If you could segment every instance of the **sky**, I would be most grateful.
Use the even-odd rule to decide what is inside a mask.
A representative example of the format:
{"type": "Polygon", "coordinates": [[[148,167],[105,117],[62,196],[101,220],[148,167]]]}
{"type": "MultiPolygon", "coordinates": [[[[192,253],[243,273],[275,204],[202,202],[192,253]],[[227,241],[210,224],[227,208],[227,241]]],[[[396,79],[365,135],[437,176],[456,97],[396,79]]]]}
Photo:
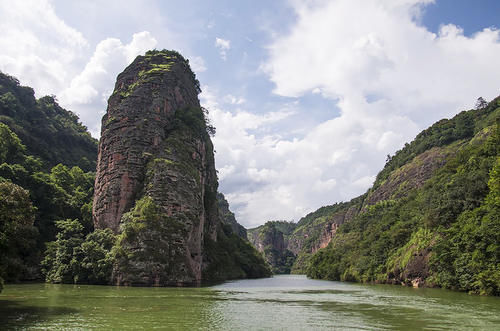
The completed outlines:
{"type": "Polygon", "coordinates": [[[322,206],[348,200],[366,192],[383,166],[388,154],[392,155],[421,131],[441,118],[449,118],[463,110],[472,108],[480,95],[489,101],[500,93],[500,0],[382,0],[315,0],[233,1],[229,0],[139,1],[0,0],[0,70],[18,78],[22,84],[34,87],[37,97],[54,94],[62,106],[76,113],[97,139],[100,135],[100,124],[117,75],[137,56],[150,49],[176,49],[188,59],[201,84],[200,102],[209,110],[210,120],[217,130],[214,140],[220,191],[224,193],[239,222],[249,229],[272,220],[295,221],[322,206]]]}

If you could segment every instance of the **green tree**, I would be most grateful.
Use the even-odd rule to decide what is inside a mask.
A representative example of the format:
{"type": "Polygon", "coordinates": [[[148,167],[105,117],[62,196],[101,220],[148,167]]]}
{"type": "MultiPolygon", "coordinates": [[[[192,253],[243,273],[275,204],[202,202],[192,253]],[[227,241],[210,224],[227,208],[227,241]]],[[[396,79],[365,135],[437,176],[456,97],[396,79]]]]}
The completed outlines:
{"type": "Polygon", "coordinates": [[[83,232],[84,228],[77,219],[68,219],[55,222],[59,231],[56,236],[56,241],[48,243],[47,246],[46,256],[42,262],[42,269],[45,274],[46,281],[56,283],[73,283],[75,280],[75,264],[73,260],[75,257],[75,250],[77,250],[83,242],[83,232]]]}
{"type": "Polygon", "coordinates": [[[10,182],[5,181],[0,183],[0,277],[10,281],[15,281],[22,279],[29,278],[29,270],[32,266],[30,258],[35,247],[37,235],[37,229],[33,226],[35,215],[35,210],[29,197],[29,192],[21,187],[10,182]]]}
{"type": "Polygon", "coordinates": [[[0,122],[0,164],[5,163],[18,163],[22,158],[23,153],[25,150],[25,146],[21,142],[17,135],[6,125],[0,122]]]}
{"type": "Polygon", "coordinates": [[[102,284],[106,284],[110,283],[114,259],[111,250],[116,240],[116,235],[109,229],[102,230],[98,229],[88,235],[83,243],[74,250],[74,257],[71,263],[74,274],[74,279],[75,283],[102,284]]]}
{"type": "Polygon", "coordinates": [[[116,237],[110,229],[102,230],[97,230],[89,234],[84,238],[84,226],[77,220],[67,220],[55,222],[59,231],[56,236],[56,240],[47,244],[47,248],[42,265],[47,282],[60,283],[77,283],[100,284],[108,284],[111,278],[111,274],[114,260],[111,253],[111,249],[116,241],[116,237]]]}

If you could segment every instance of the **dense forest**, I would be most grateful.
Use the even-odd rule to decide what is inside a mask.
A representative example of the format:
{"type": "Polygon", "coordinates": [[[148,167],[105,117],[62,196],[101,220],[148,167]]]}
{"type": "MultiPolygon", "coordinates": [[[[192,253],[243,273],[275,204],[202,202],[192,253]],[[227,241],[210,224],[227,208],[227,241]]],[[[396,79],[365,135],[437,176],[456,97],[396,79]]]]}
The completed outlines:
{"type": "MultiPolygon", "coordinates": [[[[91,204],[93,193],[95,163],[97,156],[97,140],[91,137],[86,127],[81,124],[75,114],[60,107],[54,97],[48,96],[36,99],[33,89],[20,85],[18,80],[13,77],[0,73],[0,252],[0,278],[10,282],[14,281],[40,279],[42,276],[40,266],[47,242],[62,238],[69,225],[77,222],[75,229],[81,230],[82,236],[92,231],[91,204]]],[[[61,255],[57,259],[65,259],[61,255]]]]}

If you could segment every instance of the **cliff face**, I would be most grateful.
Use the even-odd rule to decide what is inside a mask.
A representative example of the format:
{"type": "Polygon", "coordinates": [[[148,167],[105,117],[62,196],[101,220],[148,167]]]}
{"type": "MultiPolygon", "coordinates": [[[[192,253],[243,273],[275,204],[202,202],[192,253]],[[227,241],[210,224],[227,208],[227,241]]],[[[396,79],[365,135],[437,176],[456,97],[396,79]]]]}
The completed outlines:
{"type": "Polygon", "coordinates": [[[232,230],[232,232],[236,234],[242,238],[247,239],[247,230],[241,225],[237,221],[233,212],[230,211],[228,202],[227,201],[222,193],[217,193],[217,200],[219,213],[219,217],[223,224],[229,226],[232,230]]]}
{"type": "Polygon", "coordinates": [[[152,51],[138,57],[118,76],[114,91],[109,100],[107,112],[102,121],[102,132],[100,141],[93,208],[94,223],[96,228],[109,228],[120,234],[117,249],[114,279],[117,284],[175,285],[198,283],[202,280],[203,257],[203,245],[206,240],[216,241],[219,222],[216,195],[218,185],[213,156],[213,146],[208,134],[204,113],[198,101],[199,85],[186,60],[178,53],[171,51],[152,51]]]}
{"type": "Polygon", "coordinates": [[[286,274],[290,273],[293,264],[296,258],[296,254],[288,249],[289,245],[289,239],[291,234],[297,225],[294,223],[283,221],[270,221],[265,224],[256,228],[247,231],[249,240],[256,249],[263,254],[266,261],[271,267],[272,273],[281,274],[286,274]]]}

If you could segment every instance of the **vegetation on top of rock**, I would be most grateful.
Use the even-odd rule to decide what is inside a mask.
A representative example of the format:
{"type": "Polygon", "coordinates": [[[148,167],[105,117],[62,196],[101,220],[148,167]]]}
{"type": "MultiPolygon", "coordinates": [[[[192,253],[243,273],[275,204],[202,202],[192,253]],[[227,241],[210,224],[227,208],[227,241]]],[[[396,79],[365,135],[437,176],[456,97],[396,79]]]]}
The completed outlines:
{"type": "Polygon", "coordinates": [[[178,52],[174,50],[168,50],[164,49],[162,50],[158,50],[154,49],[156,50],[150,50],[145,53],[145,56],[148,57],[157,56],[161,56],[167,58],[173,58],[178,59],[184,62],[189,72],[189,74],[195,87],[199,94],[200,93],[201,93],[200,83],[196,76],[192,70],[189,65],[189,60],[185,58],[178,52]]]}

